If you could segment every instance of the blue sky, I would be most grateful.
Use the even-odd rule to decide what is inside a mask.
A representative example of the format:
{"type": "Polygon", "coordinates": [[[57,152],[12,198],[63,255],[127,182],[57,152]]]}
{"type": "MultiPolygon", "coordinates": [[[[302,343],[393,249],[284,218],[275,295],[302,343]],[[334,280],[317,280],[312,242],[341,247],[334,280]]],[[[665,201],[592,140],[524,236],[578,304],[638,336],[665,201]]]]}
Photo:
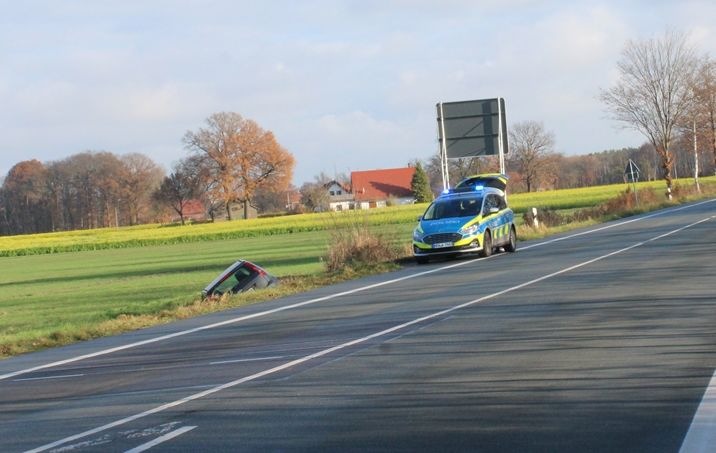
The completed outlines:
{"type": "Polygon", "coordinates": [[[298,186],[318,174],[403,166],[414,158],[426,159],[437,151],[434,105],[438,102],[500,97],[506,98],[508,124],[529,120],[539,121],[556,136],[556,150],[569,155],[640,145],[645,139],[609,120],[596,95],[616,80],[615,64],[626,41],[658,36],[668,29],[686,32],[697,51],[716,56],[716,1],[532,1],[528,0],[358,1],[164,1],[10,1],[0,0],[0,175],[5,175],[15,162],[35,158],[47,163],[85,150],[144,153],[169,170],[173,162],[188,155],[180,141],[187,130],[197,130],[211,113],[233,110],[273,131],[279,142],[297,158],[294,181],[298,186]]]}

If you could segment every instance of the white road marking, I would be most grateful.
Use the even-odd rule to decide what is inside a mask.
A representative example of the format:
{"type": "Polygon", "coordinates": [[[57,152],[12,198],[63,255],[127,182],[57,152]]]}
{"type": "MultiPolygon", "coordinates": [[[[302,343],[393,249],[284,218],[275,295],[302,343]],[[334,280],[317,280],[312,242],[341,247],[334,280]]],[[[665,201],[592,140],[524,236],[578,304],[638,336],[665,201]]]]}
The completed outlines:
{"type": "Polygon", "coordinates": [[[69,374],[67,375],[61,375],[49,376],[29,378],[26,378],[14,379],[13,382],[43,380],[58,379],[60,379],[77,377],[81,377],[85,375],[86,374],[69,374]]]}
{"type": "Polygon", "coordinates": [[[284,358],[284,356],[274,356],[270,357],[261,357],[257,358],[239,359],[229,360],[210,362],[210,365],[216,365],[236,363],[263,361],[271,360],[280,359],[284,358]]]}
{"type": "MultiPolygon", "coordinates": [[[[277,313],[349,295],[384,286],[467,265],[478,260],[470,260],[447,265],[378,283],[293,304],[274,309],[234,318],[228,320],[156,337],[78,356],[0,375],[0,381],[32,372],[76,362],[166,340],[199,332],[277,313]]],[[[550,244],[556,242],[601,231],[669,213],[675,212],[716,201],[713,199],[671,209],[666,209],[620,222],[570,235],[522,247],[521,250],[526,250],[550,244]]],[[[480,260],[493,258],[500,255],[493,255],[480,260]]]]}
{"type": "Polygon", "coordinates": [[[224,390],[274,374],[344,349],[349,348],[429,320],[442,317],[450,313],[478,304],[532,285],[636,248],[682,231],[715,218],[716,216],[712,216],[646,240],[563,269],[476,299],[403,323],[367,336],[349,341],[288,362],[266,370],[225,383],[195,394],[186,397],[110,423],[46,444],[31,450],[25,453],[37,453],[131,422],[211,395],[224,390]]]}
{"type": "Polygon", "coordinates": [[[716,199],[712,199],[684,206],[659,211],[616,223],[611,224],[593,229],[580,232],[548,240],[527,246],[520,247],[520,250],[525,250],[550,244],[581,236],[590,234],[639,221],[655,217],[668,213],[676,212],[696,206],[709,203],[716,201],[716,199]]]}
{"type": "Polygon", "coordinates": [[[716,445],[716,373],[714,373],[705,392],[680,449],[680,453],[713,452],[716,445]]]}
{"type": "Polygon", "coordinates": [[[134,448],[126,451],[125,453],[139,453],[147,450],[155,446],[172,439],[189,431],[193,430],[197,426],[185,426],[155,439],[151,441],[134,448]]]}

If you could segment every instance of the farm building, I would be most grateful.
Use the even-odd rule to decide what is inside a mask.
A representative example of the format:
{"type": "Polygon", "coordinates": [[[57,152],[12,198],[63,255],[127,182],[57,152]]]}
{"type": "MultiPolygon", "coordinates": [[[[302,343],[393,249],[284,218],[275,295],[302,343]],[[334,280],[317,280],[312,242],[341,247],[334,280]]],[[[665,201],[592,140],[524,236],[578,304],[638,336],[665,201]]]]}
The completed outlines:
{"type": "Polygon", "coordinates": [[[384,169],[351,172],[351,183],[350,188],[336,181],[331,181],[325,185],[329,195],[329,205],[331,210],[366,209],[386,206],[390,203],[399,204],[409,204],[415,202],[411,187],[412,178],[415,172],[415,167],[402,168],[384,169]]]}

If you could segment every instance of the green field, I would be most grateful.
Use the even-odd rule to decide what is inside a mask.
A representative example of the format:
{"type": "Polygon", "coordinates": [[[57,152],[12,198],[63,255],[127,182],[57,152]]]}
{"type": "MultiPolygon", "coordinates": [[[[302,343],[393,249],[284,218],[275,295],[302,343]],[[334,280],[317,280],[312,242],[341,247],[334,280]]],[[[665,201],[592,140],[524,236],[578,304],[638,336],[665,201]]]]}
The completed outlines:
{"type": "MultiPolygon", "coordinates": [[[[130,227],[98,229],[28,235],[0,237],[0,256],[7,256],[136,247],[152,245],[162,245],[290,234],[302,232],[323,231],[352,224],[357,221],[375,225],[402,225],[414,222],[417,216],[425,210],[426,204],[412,205],[362,211],[308,214],[255,219],[248,221],[236,221],[198,224],[182,226],[145,225],[130,227]]],[[[576,189],[514,194],[509,195],[510,206],[519,214],[532,207],[558,209],[570,209],[591,207],[614,197],[625,190],[626,185],[620,184],[576,189]]],[[[663,181],[641,182],[638,186],[641,191],[648,187],[662,189],[664,185],[663,181]]],[[[701,178],[704,184],[716,184],[716,178],[701,178]]],[[[692,180],[684,179],[678,183],[691,186],[692,180]]]]}
{"type": "MultiPolygon", "coordinates": [[[[321,260],[327,249],[330,232],[355,223],[367,223],[391,237],[397,243],[409,243],[416,216],[424,210],[425,204],[347,213],[312,214],[178,227],[149,226],[8,237],[0,238],[0,267],[0,357],[49,346],[112,333],[128,328],[172,320],[176,309],[196,302],[201,289],[229,264],[240,258],[256,261],[279,277],[322,275],[324,269],[321,260]],[[165,311],[169,316],[146,320],[138,324],[106,324],[114,321],[144,315],[150,317],[165,311]],[[71,252],[53,253],[63,250],[80,250],[71,252]]],[[[595,205],[625,190],[623,185],[574,190],[510,195],[510,204],[519,212],[532,206],[566,209],[595,205]]],[[[707,178],[704,183],[716,185],[716,178],[707,178]]],[[[649,184],[662,188],[664,182],[658,182],[649,184]]]]}
{"type": "Polygon", "coordinates": [[[325,232],[306,232],[272,237],[267,243],[266,238],[249,238],[79,252],[9,257],[1,258],[3,271],[0,275],[0,346],[14,342],[84,330],[86,326],[93,325],[125,315],[148,314],[190,303],[197,298],[202,288],[229,264],[240,258],[257,261],[279,276],[312,274],[320,272],[322,267],[319,257],[326,249],[325,232]]]}

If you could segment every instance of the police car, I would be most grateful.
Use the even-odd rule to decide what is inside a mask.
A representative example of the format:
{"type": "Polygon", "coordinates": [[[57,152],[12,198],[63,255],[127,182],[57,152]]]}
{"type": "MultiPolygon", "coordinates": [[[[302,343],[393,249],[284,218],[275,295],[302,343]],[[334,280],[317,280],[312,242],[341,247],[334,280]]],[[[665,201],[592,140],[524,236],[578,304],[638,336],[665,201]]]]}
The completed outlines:
{"type": "Polygon", "coordinates": [[[505,192],[508,176],[501,174],[483,174],[469,177],[457,184],[455,188],[447,191],[431,203],[419,220],[418,224],[413,233],[413,253],[418,263],[425,264],[434,256],[452,256],[463,253],[478,253],[482,256],[490,256],[495,249],[500,247],[509,252],[515,252],[517,239],[513,212],[507,205],[505,192]]]}

